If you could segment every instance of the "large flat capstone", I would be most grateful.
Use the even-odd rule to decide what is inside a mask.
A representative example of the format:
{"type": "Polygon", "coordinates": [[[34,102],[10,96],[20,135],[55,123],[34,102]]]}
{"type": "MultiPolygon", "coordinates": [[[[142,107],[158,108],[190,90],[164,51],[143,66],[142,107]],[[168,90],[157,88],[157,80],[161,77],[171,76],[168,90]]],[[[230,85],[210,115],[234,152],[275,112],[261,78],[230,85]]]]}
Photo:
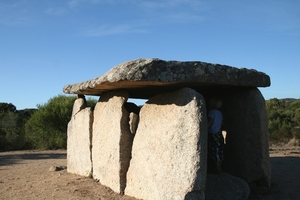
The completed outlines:
{"type": "Polygon", "coordinates": [[[253,69],[239,68],[224,65],[207,63],[196,61],[189,61],[185,62],[177,61],[168,61],[157,59],[137,59],[117,65],[106,73],[94,79],[79,83],[64,86],[63,92],[69,94],[78,94],[95,95],[99,96],[104,93],[112,90],[123,89],[127,91],[130,98],[145,98],[147,99],[155,95],[172,91],[174,91],[183,87],[189,87],[198,91],[204,88],[215,87],[231,87],[235,86],[248,87],[266,87],[270,86],[270,77],[263,72],[259,72],[253,69]]]}

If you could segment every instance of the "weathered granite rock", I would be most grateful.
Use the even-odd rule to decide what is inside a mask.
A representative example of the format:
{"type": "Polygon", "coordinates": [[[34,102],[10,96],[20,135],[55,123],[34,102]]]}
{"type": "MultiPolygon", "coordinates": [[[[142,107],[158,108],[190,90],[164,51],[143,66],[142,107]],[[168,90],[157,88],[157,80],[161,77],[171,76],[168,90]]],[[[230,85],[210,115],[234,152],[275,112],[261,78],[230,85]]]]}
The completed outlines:
{"type": "Polygon", "coordinates": [[[70,122],[68,124],[68,128],[67,133],[68,137],[67,142],[67,167],[68,165],[67,172],[78,174],[84,176],[88,176],[92,171],[91,148],[91,130],[93,119],[91,108],[85,108],[85,98],[79,98],[74,101],[73,110],[70,122]]]}
{"type": "MultiPolygon", "coordinates": [[[[92,152],[94,177],[117,192],[122,193],[126,187],[125,193],[138,198],[149,199],[204,199],[204,190],[206,178],[206,119],[205,102],[211,97],[217,96],[223,99],[223,113],[227,136],[225,151],[225,159],[223,163],[224,171],[243,179],[248,183],[255,185],[260,188],[268,188],[270,184],[270,166],[268,148],[268,125],[264,98],[256,87],[265,87],[270,86],[270,77],[264,73],[243,68],[240,69],[228,66],[201,62],[190,62],[168,61],[156,59],[139,59],[123,63],[113,68],[105,74],[95,79],[72,85],[68,85],[63,88],[65,93],[102,96],[95,109],[95,121],[93,125],[93,147],[92,152]],[[143,108],[139,116],[126,101],[128,97],[150,99],[143,108]],[[135,133],[131,163],[126,177],[131,157],[132,140],[135,133]]],[[[83,122],[77,118],[69,123],[68,132],[73,133],[86,132],[86,127],[90,127],[91,120],[87,120],[88,113],[84,114],[85,106],[75,102],[72,117],[82,114],[83,122]],[[82,126],[85,131],[78,131],[82,126]]],[[[78,140],[71,136],[72,146],[78,140]]],[[[67,158],[75,163],[78,160],[67,158]]],[[[80,152],[79,156],[89,154],[80,152]]],[[[86,143],[81,141],[79,147],[86,143]]]]}
{"type": "Polygon", "coordinates": [[[193,62],[166,61],[158,59],[137,59],[120,64],[101,76],[91,80],[71,85],[66,85],[63,89],[64,93],[73,94],[102,95],[105,92],[118,89],[125,89],[129,94],[129,98],[145,98],[147,99],[155,95],[172,91],[185,87],[189,87],[198,91],[205,87],[227,87],[232,86],[255,87],[266,87],[270,85],[270,80],[269,76],[261,72],[252,69],[238,68],[223,65],[206,63],[197,61],[193,62]]]}
{"type": "Polygon", "coordinates": [[[132,157],[127,175],[127,185],[124,194],[138,198],[151,200],[164,199],[204,199],[204,192],[206,177],[207,131],[206,111],[205,102],[202,95],[189,88],[184,88],[174,92],[156,96],[151,98],[141,109],[140,116],[140,122],[134,140],[132,150],[132,157]]]}
{"type": "Polygon", "coordinates": [[[56,165],[52,165],[51,167],[50,165],[49,171],[60,171],[68,168],[66,167],[68,166],[56,165]]]}
{"type": "Polygon", "coordinates": [[[126,102],[124,105],[125,108],[129,114],[129,122],[130,130],[132,134],[135,134],[138,127],[139,119],[139,117],[140,107],[139,107],[135,104],[130,102],[126,102]]]}
{"type": "Polygon", "coordinates": [[[254,88],[249,89],[243,88],[236,88],[231,90],[227,90],[223,97],[224,107],[223,109],[226,129],[227,133],[224,164],[228,172],[233,175],[243,179],[249,183],[257,181],[261,182],[266,186],[270,185],[270,170],[269,151],[268,136],[269,138],[268,129],[268,124],[264,98],[258,89],[254,88]],[[261,180],[265,178],[265,181],[261,180]]]}
{"type": "Polygon", "coordinates": [[[208,174],[207,177],[205,192],[205,199],[210,200],[247,200],[249,196],[250,193],[250,189],[248,185],[244,180],[237,177],[232,176],[226,173],[222,173],[220,174],[208,174]]]}
{"type": "Polygon", "coordinates": [[[99,180],[101,184],[108,186],[117,193],[123,193],[126,185],[126,175],[131,157],[131,152],[133,136],[130,131],[129,126],[129,114],[124,107],[124,103],[127,101],[128,95],[125,91],[114,91],[102,95],[98,103],[96,104],[94,112],[93,135],[93,146],[92,150],[93,166],[93,177],[99,180]]]}
{"type": "Polygon", "coordinates": [[[132,134],[135,134],[137,130],[139,121],[139,115],[136,114],[132,112],[129,114],[129,120],[130,130],[132,134]]]}

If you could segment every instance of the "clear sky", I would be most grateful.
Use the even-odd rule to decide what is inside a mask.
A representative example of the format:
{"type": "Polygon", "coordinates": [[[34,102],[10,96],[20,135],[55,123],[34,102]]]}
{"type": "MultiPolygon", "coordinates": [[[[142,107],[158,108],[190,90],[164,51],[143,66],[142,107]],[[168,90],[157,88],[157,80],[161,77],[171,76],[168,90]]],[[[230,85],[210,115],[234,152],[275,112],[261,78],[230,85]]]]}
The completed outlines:
{"type": "Polygon", "coordinates": [[[233,67],[255,69],[271,76],[271,86],[267,88],[259,88],[266,99],[275,98],[300,98],[300,0],[254,0],[250,1],[228,0],[102,0],[0,0],[0,102],[13,103],[18,109],[35,108],[37,104],[44,104],[51,98],[63,93],[62,89],[64,85],[71,84],[95,78],[103,74],[113,67],[123,62],[139,58],[158,58],[166,60],[193,61],[199,61],[229,65],[233,67]]]}

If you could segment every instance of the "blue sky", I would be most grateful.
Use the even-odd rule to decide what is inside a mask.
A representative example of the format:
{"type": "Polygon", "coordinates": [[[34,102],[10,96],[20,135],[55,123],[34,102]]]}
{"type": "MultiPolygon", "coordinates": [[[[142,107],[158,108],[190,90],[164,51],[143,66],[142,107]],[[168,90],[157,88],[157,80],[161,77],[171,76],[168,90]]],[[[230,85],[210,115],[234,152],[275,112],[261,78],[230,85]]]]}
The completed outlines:
{"type": "Polygon", "coordinates": [[[195,0],[25,0],[0,0],[0,102],[13,103],[18,109],[35,108],[37,104],[43,104],[56,95],[63,94],[62,89],[64,85],[84,81],[100,76],[111,68],[123,62],[138,58],[158,58],[166,60],[193,61],[199,61],[229,65],[240,68],[250,68],[267,73],[271,78],[271,86],[267,88],[259,88],[266,99],[275,98],[300,98],[300,9],[300,0],[255,0],[249,1],[195,0]]]}

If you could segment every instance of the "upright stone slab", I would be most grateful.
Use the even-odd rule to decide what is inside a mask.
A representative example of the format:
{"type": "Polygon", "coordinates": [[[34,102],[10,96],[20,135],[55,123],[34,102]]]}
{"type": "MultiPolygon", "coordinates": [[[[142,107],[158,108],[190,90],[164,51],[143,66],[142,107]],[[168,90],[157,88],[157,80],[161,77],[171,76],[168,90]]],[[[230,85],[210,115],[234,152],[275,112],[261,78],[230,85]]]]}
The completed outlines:
{"type": "Polygon", "coordinates": [[[129,112],[129,120],[130,130],[132,134],[135,134],[138,127],[139,119],[139,115],[138,115],[135,113],[131,112],[130,114],[129,112]]]}
{"type": "Polygon", "coordinates": [[[69,121],[68,125],[67,136],[68,134],[67,143],[67,171],[71,173],[78,174],[84,176],[88,176],[92,172],[91,149],[91,130],[93,117],[92,116],[92,112],[91,108],[85,108],[85,101],[84,97],[76,99],[73,106],[73,110],[70,122],[69,121]]]}
{"type": "Polygon", "coordinates": [[[132,157],[127,175],[127,185],[124,194],[138,198],[150,200],[165,199],[170,199],[174,200],[179,199],[204,199],[204,192],[206,177],[207,127],[205,101],[201,95],[192,89],[184,88],[172,93],[158,95],[150,99],[142,108],[140,112],[140,122],[133,142],[132,157]]]}
{"type": "Polygon", "coordinates": [[[229,90],[224,98],[224,117],[227,135],[224,163],[227,170],[231,174],[239,177],[245,180],[249,183],[258,181],[266,186],[270,184],[270,169],[269,154],[268,135],[269,137],[268,128],[268,123],[265,104],[265,100],[258,89],[254,88],[250,89],[242,88],[244,89],[235,89],[229,90]]]}
{"type": "Polygon", "coordinates": [[[138,127],[139,119],[139,117],[140,107],[135,104],[131,102],[126,102],[124,105],[124,106],[126,110],[129,114],[129,122],[130,130],[132,134],[135,134],[138,127]]]}
{"type": "Polygon", "coordinates": [[[128,95],[125,91],[114,91],[102,95],[99,101],[96,105],[94,112],[93,135],[93,146],[92,150],[93,166],[93,178],[100,180],[100,183],[109,187],[117,193],[123,193],[126,185],[126,176],[131,156],[131,151],[133,135],[130,133],[129,122],[129,114],[124,107],[124,103],[127,101],[128,95]]]}

